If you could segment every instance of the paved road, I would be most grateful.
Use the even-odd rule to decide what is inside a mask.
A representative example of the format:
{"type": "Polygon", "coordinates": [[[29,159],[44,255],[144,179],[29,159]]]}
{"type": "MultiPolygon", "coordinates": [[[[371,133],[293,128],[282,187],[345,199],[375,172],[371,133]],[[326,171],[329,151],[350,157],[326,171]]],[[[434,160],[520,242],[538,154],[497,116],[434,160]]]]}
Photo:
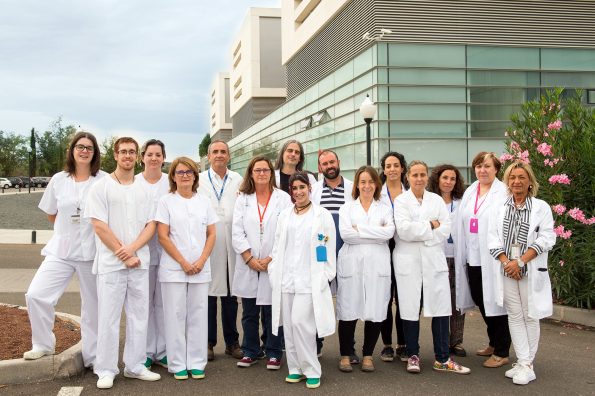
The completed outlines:
{"type": "MultiPolygon", "coordinates": [[[[431,366],[433,359],[430,328],[430,322],[425,318],[422,322],[421,340],[423,372],[419,375],[407,374],[401,362],[385,363],[376,358],[376,373],[366,373],[356,370],[350,374],[340,373],[336,367],[338,362],[338,341],[336,336],[327,337],[321,360],[323,368],[322,387],[316,392],[327,395],[386,395],[401,394],[416,395],[441,394],[498,395],[514,393],[521,395],[595,395],[595,371],[593,367],[593,350],[595,346],[595,332],[564,327],[558,324],[546,322],[542,324],[542,337],[536,363],[537,381],[525,387],[516,386],[504,376],[504,369],[486,369],[481,366],[482,358],[471,356],[459,360],[472,369],[472,374],[465,376],[433,372],[431,366]]],[[[218,358],[206,366],[207,378],[203,380],[176,381],[161,367],[154,369],[163,376],[161,381],[149,383],[117,377],[112,391],[101,391],[95,388],[96,378],[89,370],[77,378],[34,384],[8,386],[0,389],[0,395],[56,395],[62,387],[83,386],[83,395],[158,395],[172,393],[179,395],[219,395],[307,394],[304,384],[286,384],[283,379],[287,374],[285,365],[277,372],[267,371],[263,362],[246,369],[240,369],[235,366],[235,360],[223,354],[223,346],[219,344],[214,348],[218,358]]],[[[39,246],[23,245],[0,245],[0,302],[24,304],[24,292],[42,258],[38,256],[39,246]],[[11,293],[5,290],[6,284],[2,282],[4,270],[21,269],[18,279],[12,282],[11,293]]],[[[468,316],[465,331],[465,345],[468,351],[473,351],[483,346],[486,339],[484,326],[480,316],[474,313],[468,316]]],[[[80,302],[77,292],[67,292],[58,304],[58,311],[79,314],[80,302]]],[[[358,323],[357,342],[361,348],[363,326],[358,323]]],[[[380,344],[376,348],[375,354],[379,354],[380,344]]]]}

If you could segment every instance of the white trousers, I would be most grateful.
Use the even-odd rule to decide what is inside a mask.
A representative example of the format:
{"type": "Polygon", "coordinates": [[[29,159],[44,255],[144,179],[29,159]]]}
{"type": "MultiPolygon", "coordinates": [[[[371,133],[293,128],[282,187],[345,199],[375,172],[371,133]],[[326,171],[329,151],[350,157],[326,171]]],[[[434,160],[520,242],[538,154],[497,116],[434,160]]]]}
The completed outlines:
{"type": "Polygon", "coordinates": [[[92,261],[83,262],[62,260],[48,255],[42,263],[35,275],[26,294],[26,299],[32,332],[32,345],[34,350],[53,350],[55,346],[55,338],[53,331],[55,316],[55,306],[64,292],[75,272],[79,280],[81,300],[81,324],[82,354],[84,365],[88,367],[94,364],[96,356],[98,318],[97,309],[97,295],[96,276],[92,274],[92,261]]]}
{"type": "Polygon", "coordinates": [[[96,362],[94,368],[94,373],[100,377],[107,375],[114,376],[119,373],[118,365],[120,320],[123,306],[126,314],[126,334],[123,358],[126,370],[137,374],[144,370],[148,314],[148,269],[124,269],[97,275],[98,307],[99,319],[96,362]]]}
{"type": "Polygon", "coordinates": [[[159,360],[166,356],[165,328],[164,319],[163,304],[161,287],[158,278],[158,271],[159,267],[155,265],[149,265],[149,315],[147,333],[147,344],[146,355],[154,361],[159,360]]]}
{"type": "Polygon", "coordinates": [[[526,276],[519,281],[504,276],[503,288],[504,294],[504,305],[508,315],[509,328],[513,346],[517,357],[518,363],[528,365],[532,364],[537,351],[540,335],[540,327],[539,320],[528,317],[528,290],[529,282],[526,276]]]}
{"type": "Polygon", "coordinates": [[[165,324],[165,335],[168,358],[168,372],[173,373],[188,369],[204,370],[207,364],[208,338],[208,297],[209,283],[162,282],[161,286],[164,306],[165,324]]]}
{"type": "Polygon", "coordinates": [[[289,374],[302,374],[309,378],[321,378],[321,366],[318,360],[317,354],[316,333],[316,325],[314,315],[312,295],[308,293],[282,293],[282,316],[285,345],[285,351],[289,374]]]}

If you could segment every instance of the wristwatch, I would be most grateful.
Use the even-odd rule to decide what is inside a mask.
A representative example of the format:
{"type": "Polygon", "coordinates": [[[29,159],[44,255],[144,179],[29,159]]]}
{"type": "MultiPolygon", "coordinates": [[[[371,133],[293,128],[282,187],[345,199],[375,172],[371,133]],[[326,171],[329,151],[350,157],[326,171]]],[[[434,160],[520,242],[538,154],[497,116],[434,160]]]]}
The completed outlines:
{"type": "Polygon", "coordinates": [[[523,268],[525,266],[525,262],[520,258],[517,259],[517,263],[519,267],[519,268],[523,268]]]}

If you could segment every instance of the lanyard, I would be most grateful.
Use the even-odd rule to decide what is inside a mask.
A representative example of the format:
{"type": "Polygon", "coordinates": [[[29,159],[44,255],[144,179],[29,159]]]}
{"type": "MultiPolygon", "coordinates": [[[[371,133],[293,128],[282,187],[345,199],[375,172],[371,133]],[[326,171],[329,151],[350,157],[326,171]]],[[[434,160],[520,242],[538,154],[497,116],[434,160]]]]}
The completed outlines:
{"type": "Polygon", "coordinates": [[[226,174],[223,180],[223,183],[219,193],[217,193],[217,191],[213,183],[210,172],[210,168],[208,172],[209,180],[210,182],[216,197],[219,203],[221,203],[220,202],[222,198],[225,186],[228,176],[228,174],[226,174]]]}
{"type": "Polygon", "coordinates": [[[259,218],[260,226],[260,233],[261,241],[264,233],[263,222],[266,211],[272,195],[272,193],[271,193],[268,198],[262,214],[261,213],[260,206],[257,199],[257,206],[259,218]]]}
{"type": "Polygon", "coordinates": [[[481,202],[478,207],[478,203],[480,192],[480,186],[478,182],[476,198],[474,208],[474,215],[476,216],[479,210],[487,198],[487,192],[486,194],[482,202],[481,202]]]}
{"type": "Polygon", "coordinates": [[[389,199],[390,202],[393,209],[394,211],[394,203],[391,196],[388,186],[389,185],[386,185],[386,189],[389,199]]]}

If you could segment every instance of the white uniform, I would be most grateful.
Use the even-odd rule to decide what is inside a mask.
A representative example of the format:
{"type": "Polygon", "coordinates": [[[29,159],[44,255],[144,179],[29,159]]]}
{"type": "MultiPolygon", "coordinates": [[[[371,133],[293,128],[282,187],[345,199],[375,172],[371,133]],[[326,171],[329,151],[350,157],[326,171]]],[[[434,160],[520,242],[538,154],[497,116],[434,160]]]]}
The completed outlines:
{"type": "MultiPolygon", "coordinates": [[[[397,197],[391,197],[387,186],[385,182],[382,187],[381,192],[380,201],[392,208],[394,208],[394,201],[397,197]]],[[[401,191],[402,193],[406,191],[405,187],[401,182],[401,191]]]]}
{"type": "MultiPolygon", "coordinates": [[[[184,272],[180,264],[171,257],[167,252],[163,251],[159,268],[159,280],[161,284],[164,304],[166,342],[168,355],[168,371],[174,373],[188,369],[204,370],[207,362],[208,308],[208,285],[211,280],[210,260],[208,258],[199,274],[189,275],[184,272]]],[[[170,239],[183,257],[190,263],[195,262],[202,254],[206,241],[207,226],[215,223],[219,220],[206,197],[196,194],[190,199],[185,198],[176,193],[170,193],[160,199],[154,220],[169,226],[170,239]]]]}
{"type": "Polygon", "coordinates": [[[273,259],[268,268],[272,289],[272,324],[273,334],[277,335],[278,329],[281,324],[281,315],[284,328],[285,346],[289,374],[303,374],[310,378],[320,378],[321,368],[317,358],[316,345],[316,332],[320,338],[333,334],[335,330],[334,308],[329,283],[336,275],[335,226],[331,214],[325,209],[313,204],[310,212],[298,217],[311,216],[309,222],[299,229],[305,231],[306,238],[299,240],[296,234],[291,234],[289,230],[298,231],[292,226],[297,220],[292,207],[285,209],[279,216],[272,255],[273,259]],[[319,241],[319,235],[329,237],[326,243],[327,253],[327,262],[317,262],[316,248],[323,243],[319,241]],[[295,276],[287,277],[284,272],[290,272],[295,276]],[[300,262],[296,257],[301,257],[306,259],[300,262]]]}
{"type": "Polygon", "coordinates": [[[337,303],[337,320],[350,321],[358,319],[365,321],[381,322],[386,319],[387,312],[386,307],[389,303],[391,280],[391,265],[389,248],[387,241],[393,237],[395,232],[392,208],[379,201],[373,201],[367,213],[362,206],[360,199],[346,203],[339,209],[339,229],[344,242],[337,259],[337,276],[338,280],[337,303]],[[352,226],[358,226],[356,231],[352,226]]]}
{"type": "Polygon", "coordinates": [[[453,223],[452,232],[455,248],[456,303],[457,309],[464,313],[474,308],[475,304],[471,296],[467,274],[466,264],[468,263],[472,266],[481,266],[484,307],[486,316],[493,316],[506,315],[505,309],[496,303],[496,279],[501,266],[493,266],[493,258],[490,254],[488,247],[488,233],[490,215],[492,208],[502,205],[507,196],[506,187],[501,181],[495,179],[490,189],[478,210],[476,216],[478,223],[478,231],[475,235],[470,233],[470,218],[473,214],[477,190],[479,182],[475,182],[465,191],[453,223]]]}
{"type": "MultiPolygon", "coordinates": [[[[251,250],[251,255],[255,258],[262,259],[270,256],[272,252],[278,218],[281,212],[292,205],[290,195],[279,189],[274,189],[263,217],[263,234],[260,233],[260,224],[258,204],[256,198],[256,194],[240,194],[235,204],[232,232],[233,244],[234,249],[237,254],[235,272],[233,280],[232,295],[244,298],[256,298],[256,305],[271,305],[271,289],[268,272],[257,272],[244,263],[240,254],[247,250],[251,250]]],[[[261,208],[261,215],[264,208],[261,208]]]]}
{"type": "Polygon", "coordinates": [[[56,215],[54,226],[54,234],[42,251],[45,258],[35,275],[26,294],[27,307],[31,324],[33,350],[53,351],[55,347],[55,338],[52,331],[55,317],[55,306],[76,271],[79,280],[81,297],[81,325],[82,353],[84,365],[88,367],[94,364],[96,354],[97,332],[97,296],[96,277],[92,273],[92,261],[95,255],[95,236],[92,225],[89,220],[81,217],[86,205],[86,198],[91,186],[106,174],[100,170],[96,176],[92,176],[85,182],[76,182],[67,172],[60,172],[53,176],[39,204],[39,208],[49,215],[56,215]]]}
{"type": "MultiPolygon", "coordinates": [[[[98,306],[99,326],[98,331],[97,354],[94,371],[99,378],[118,374],[118,358],[120,319],[123,305],[126,313],[126,336],[123,360],[127,371],[136,374],[144,371],[148,314],[148,270],[150,259],[149,247],[145,245],[135,253],[142,265],[134,269],[128,269],[98,237],[96,237],[97,250],[92,271],[97,274],[98,306]]],[[[89,194],[84,216],[103,221],[125,246],[136,240],[147,224],[151,222],[154,216],[154,209],[148,193],[143,184],[137,181],[129,185],[121,185],[110,177],[105,177],[94,185],[89,194]]]]}
{"type": "MultiPolygon", "coordinates": [[[[150,253],[149,280],[149,318],[147,332],[147,357],[154,361],[160,360],[166,356],[166,351],[164,319],[162,296],[157,274],[159,261],[162,253],[162,249],[158,241],[157,232],[148,244],[150,253]]],[[[161,178],[154,184],[149,183],[144,177],[141,172],[134,178],[144,184],[149,193],[155,208],[160,198],[169,192],[169,179],[167,174],[161,172],[161,178]]]]}
{"type": "Polygon", "coordinates": [[[450,291],[446,258],[442,248],[442,243],[450,235],[450,219],[442,198],[436,194],[424,191],[421,205],[410,189],[398,196],[395,201],[394,214],[397,232],[395,249],[393,253],[393,259],[397,284],[399,308],[402,320],[419,321],[420,304],[423,288],[423,304],[424,316],[429,317],[451,316],[450,291]],[[430,220],[438,220],[441,225],[437,228],[432,230],[430,220]]]}
{"type": "Polygon", "coordinates": [[[212,271],[212,280],[209,291],[209,296],[226,296],[232,291],[228,289],[228,283],[233,289],[233,280],[235,268],[235,253],[232,246],[232,222],[234,209],[239,187],[243,179],[241,175],[231,170],[227,170],[226,179],[221,179],[219,175],[210,169],[200,173],[198,192],[208,198],[220,221],[216,225],[216,239],[215,246],[211,255],[212,271]],[[221,200],[217,199],[220,194],[221,200]],[[223,192],[221,192],[223,186],[223,192]]]}

